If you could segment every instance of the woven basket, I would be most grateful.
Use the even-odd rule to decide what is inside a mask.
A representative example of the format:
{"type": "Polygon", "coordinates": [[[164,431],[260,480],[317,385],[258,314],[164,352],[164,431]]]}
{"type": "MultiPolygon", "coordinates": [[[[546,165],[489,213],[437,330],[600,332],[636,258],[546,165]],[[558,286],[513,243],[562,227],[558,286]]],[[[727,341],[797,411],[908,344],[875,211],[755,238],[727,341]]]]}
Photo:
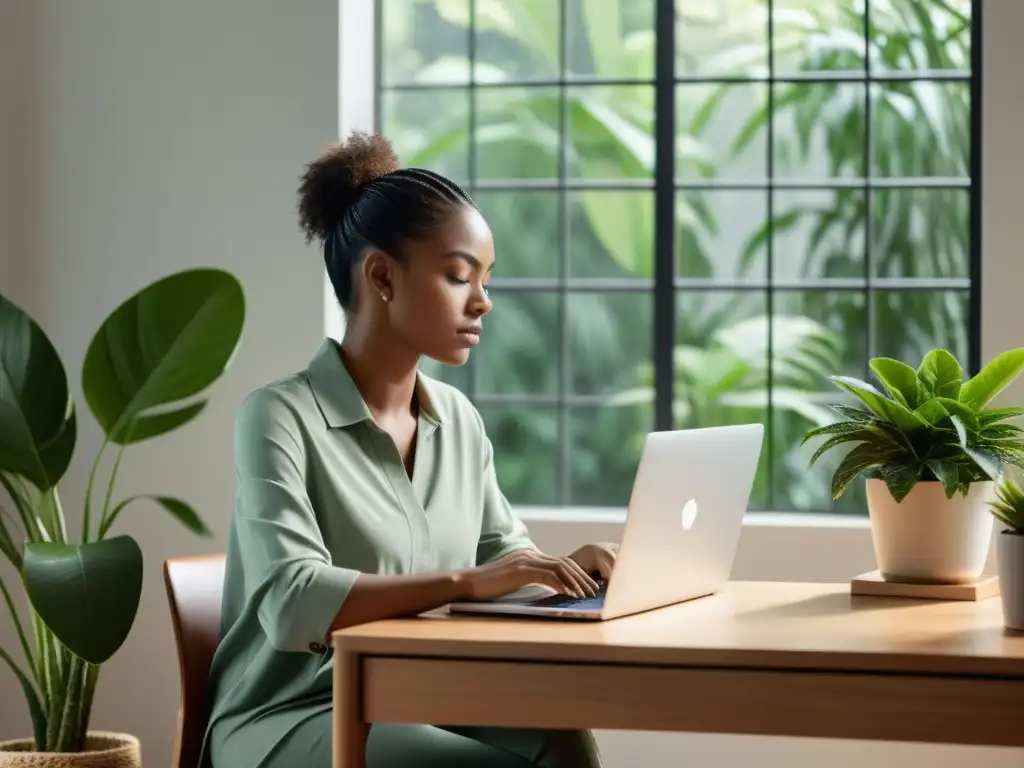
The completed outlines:
{"type": "Polygon", "coordinates": [[[0,741],[0,768],[141,768],[141,753],[139,740],[132,735],[97,731],[88,733],[86,740],[86,750],[78,753],[49,753],[33,751],[35,744],[33,739],[0,741]]]}

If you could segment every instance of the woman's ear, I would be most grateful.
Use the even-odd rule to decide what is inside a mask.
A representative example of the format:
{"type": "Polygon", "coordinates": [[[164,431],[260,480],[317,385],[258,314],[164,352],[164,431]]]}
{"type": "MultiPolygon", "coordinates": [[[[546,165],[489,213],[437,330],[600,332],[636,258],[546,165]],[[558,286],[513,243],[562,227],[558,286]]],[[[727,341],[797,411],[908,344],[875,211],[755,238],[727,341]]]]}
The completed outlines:
{"type": "Polygon", "coordinates": [[[381,251],[375,250],[367,254],[363,262],[363,275],[371,291],[371,297],[377,296],[385,301],[389,301],[393,294],[393,284],[392,280],[393,268],[393,261],[388,255],[381,251]]]}

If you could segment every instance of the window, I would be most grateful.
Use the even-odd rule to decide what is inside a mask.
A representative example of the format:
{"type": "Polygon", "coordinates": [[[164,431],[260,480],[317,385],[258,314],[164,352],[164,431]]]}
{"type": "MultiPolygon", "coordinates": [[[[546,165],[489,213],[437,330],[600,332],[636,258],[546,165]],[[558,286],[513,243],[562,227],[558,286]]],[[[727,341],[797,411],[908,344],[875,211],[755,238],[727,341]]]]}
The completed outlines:
{"type": "Polygon", "coordinates": [[[839,396],[828,375],[868,376],[867,360],[874,355],[892,355],[915,365],[930,347],[945,346],[975,371],[979,362],[979,142],[977,0],[448,0],[378,0],[377,126],[393,140],[404,163],[446,173],[468,188],[496,235],[498,267],[491,285],[495,306],[485,341],[465,368],[428,370],[468,392],[483,414],[495,446],[500,481],[516,504],[618,506],[626,504],[645,432],[656,429],[762,421],[768,432],[751,505],[753,509],[861,513],[862,490],[833,503],[828,482],[838,455],[807,471],[810,448],[799,445],[805,431],[834,418],[826,406],[839,396]]]}

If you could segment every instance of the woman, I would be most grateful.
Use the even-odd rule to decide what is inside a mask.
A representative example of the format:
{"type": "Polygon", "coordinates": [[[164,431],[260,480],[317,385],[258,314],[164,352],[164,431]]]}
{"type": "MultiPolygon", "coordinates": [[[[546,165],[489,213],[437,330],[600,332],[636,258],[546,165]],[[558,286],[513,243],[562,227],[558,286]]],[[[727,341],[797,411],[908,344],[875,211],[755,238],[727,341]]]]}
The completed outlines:
{"type": "MultiPolygon", "coordinates": [[[[615,547],[589,544],[565,559],[539,553],[498,488],[490,444],[477,411],[461,393],[416,371],[423,355],[452,366],[465,363],[491,307],[486,288],[495,262],[491,233],[469,196],[453,183],[425,169],[401,169],[386,138],[356,133],[310,165],[301,179],[299,213],[308,240],[323,240],[328,276],[348,319],[342,343],[327,339],[306,369],[255,390],[243,401],[236,418],[236,504],[230,530],[223,610],[223,638],[212,664],[210,683],[211,716],[204,749],[215,768],[329,768],[331,756],[331,631],[365,622],[420,613],[463,599],[491,599],[531,583],[542,583],[568,595],[595,595],[595,576],[609,576],[615,547]]],[[[378,724],[371,729],[366,750],[371,768],[396,766],[593,768],[601,764],[591,733],[378,724]]]]}

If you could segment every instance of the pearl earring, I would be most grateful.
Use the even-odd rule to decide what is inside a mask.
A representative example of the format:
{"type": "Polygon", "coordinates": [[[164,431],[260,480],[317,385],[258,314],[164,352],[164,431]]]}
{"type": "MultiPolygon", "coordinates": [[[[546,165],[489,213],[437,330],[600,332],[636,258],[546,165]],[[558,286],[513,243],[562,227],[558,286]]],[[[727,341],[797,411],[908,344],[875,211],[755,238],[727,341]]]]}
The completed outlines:
{"type": "Polygon", "coordinates": [[[380,293],[382,300],[386,302],[390,300],[389,299],[387,295],[383,292],[380,293]]]}

